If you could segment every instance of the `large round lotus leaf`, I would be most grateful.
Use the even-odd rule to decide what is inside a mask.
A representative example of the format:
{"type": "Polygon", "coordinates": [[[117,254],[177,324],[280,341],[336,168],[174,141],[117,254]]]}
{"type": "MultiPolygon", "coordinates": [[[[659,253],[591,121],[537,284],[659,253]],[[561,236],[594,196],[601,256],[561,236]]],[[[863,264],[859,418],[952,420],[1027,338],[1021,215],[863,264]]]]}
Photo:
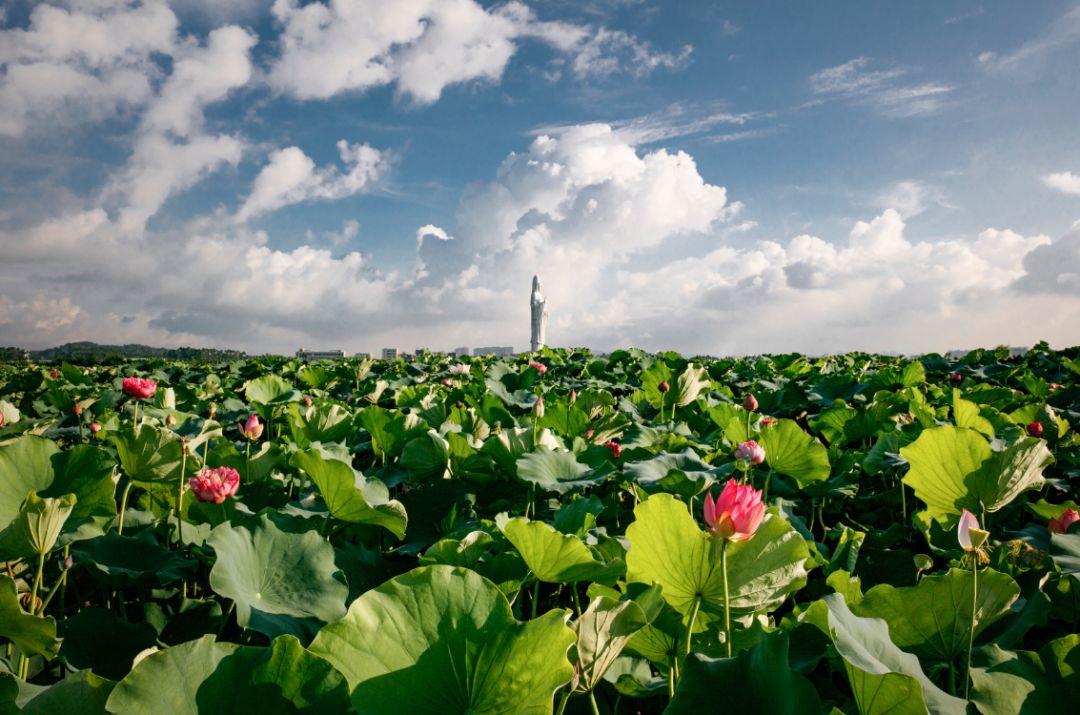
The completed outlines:
{"type": "Polygon", "coordinates": [[[554,691],[571,680],[574,671],[566,657],[575,635],[566,624],[567,612],[553,609],[537,619],[523,623],[516,620],[505,597],[496,586],[471,570],[440,565],[419,568],[393,579],[355,600],[344,619],[321,630],[310,650],[328,660],[344,674],[352,690],[352,703],[359,712],[422,715],[493,715],[497,713],[551,713],[554,691]]]}
{"type": "Polygon", "coordinates": [[[24,612],[20,606],[15,583],[11,578],[5,575],[0,577],[0,637],[9,640],[16,645],[21,652],[52,657],[57,653],[60,644],[56,636],[56,621],[51,617],[36,617],[24,612]]]}
{"type": "Polygon", "coordinates": [[[59,624],[59,634],[63,639],[60,653],[70,665],[77,669],[88,669],[101,676],[116,680],[123,678],[131,669],[132,662],[137,653],[157,644],[157,634],[154,628],[146,623],[133,623],[119,617],[114,611],[94,607],[81,610],[59,624]],[[108,648],[102,648],[102,643],[108,643],[108,648]]]}
{"type": "Polygon", "coordinates": [[[995,643],[978,650],[971,673],[973,686],[972,698],[983,715],[1058,715],[1071,709],[1080,701],[1080,635],[1072,634],[1047,643],[1039,652],[1002,650],[995,643]]]}
{"type": "MultiPolygon", "coordinates": [[[[917,586],[897,588],[885,583],[872,588],[851,609],[857,616],[883,618],[888,624],[891,639],[899,647],[920,656],[947,662],[967,651],[971,620],[973,577],[969,569],[952,569],[946,574],[923,577],[917,586]]],[[[1020,588],[1010,576],[986,568],[978,574],[976,610],[976,635],[1010,612],[1010,606],[1020,595],[1020,588]]]]}
{"type": "Polygon", "coordinates": [[[427,433],[411,439],[405,446],[401,454],[400,465],[410,473],[415,480],[428,481],[446,478],[448,474],[449,456],[449,442],[435,430],[428,430],[427,433]]]}
{"type": "Polygon", "coordinates": [[[245,395],[248,401],[254,404],[262,405],[281,404],[298,401],[303,397],[294,387],[278,375],[268,374],[250,381],[245,386],[245,395]]]}
{"type": "Polygon", "coordinates": [[[137,434],[132,429],[114,433],[112,437],[124,473],[132,480],[145,484],[160,482],[175,484],[179,482],[182,463],[182,445],[178,436],[170,430],[157,428],[151,425],[143,425],[137,434]]]}
{"type": "Polygon", "coordinates": [[[611,583],[625,572],[625,564],[618,559],[606,564],[575,535],[566,535],[559,532],[549,524],[520,518],[511,519],[500,525],[502,532],[518,551],[538,580],[551,583],[573,583],[584,581],[611,583]]]}
{"type": "Polygon", "coordinates": [[[792,477],[801,487],[805,487],[811,483],[828,479],[831,470],[827,449],[792,420],[782,419],[763,428],[758,441],[765,450],[765,460],[769,467],[779,473],[792,477]]]}
{"type": "Polygon", "coordinates": [[[1055,564],[1062,573],[1071,577],[1076,585],[1080,585],[1080,533],[1055,534],[1050,536],[1050,555],[1055,564]]]}
{"type": "Polygon", "coordinates": [[[985,438],[974,430],[944,426],[923,431],[916,441],[901,450],[901,456],[910,463],[910,470],[902,481],[913,488],[917,497],[926,502],[929,515],[948,529],[954,527],[964,507],[977,514],[983,506],[988,511],[997,511],[1025,490],[1041,487],[1045,481],[1042,475],[1042,468],[1053,459],[1043,440],[1027,439],[1017,442],[1000,452],[994,453],[985,438]]]}
{"type": "Polygon", "coordinates": [[[603,595],[593,599],[586,610],[573,625],[577,635],[575,650],[579,678],[576,692],[587,692],[595,688],[618,657],[632,636],[648,624],[648,616],[638,603],[631,600],[616,600],[603,595]]]}
{"type": "Polygon", "coordinates": [[[653,458],[626,464],[624,468],[625,473],[647,488],[656,486],[683,496],[695,496],[706,489],[722,474],[731,469],[716,468],[701,460],[691,448],[679,453],[663,452],[653,458]]]}
{"type": "Polygon", "coordinates": [[[541,488],[563,494],[577,488],[594,485],[599,482],[588,466],[578,461],[573,453],[561,450],[555,451],[540,445],[535,451],[524,454],[516,462],[517,477],[523,481],[535,483],[541,488]]]}
{"type": "Polygon", "coordinates": [[[293,634],[307,641],[322,624],[334,621],[344,615],[348,587],[335,579],[334,548],[314,531],[291,533],[283,531],[265,514],[248,527],[235,527],[228,523],[215,527],[207,543],[215,549],[217,558],[210,574],[210,583],[215,592],[235,601],[238,624],[272,637],[283,634],[293,634]]]}
{"type": "Polygon", "coordinates": [[[725,711],[747,715],[797,715],[820,712],[820,701],[816,690],[809,680],[792,670],[788,661],[788,639],[786,635],[775,634],[764,637],[751,650],[741,652],[733,658],[712,658],[696,653],[687,659],[675,696],[666,711],[666,715],[696,715],[714,711],[721,693],[725,711]]]}
{"type": "Polygon", "coordinates": [[[383,526],[400,539],[404,537],[407,521],[406,509],[400,502],[390,499],[385,485],[378,481],[365,479],[350,464],[331,457],[317,447],[303,452],[297,452],[292,459],[292,464],[304,470],[317,486],[332,516],[343,521],[383,526]]]}
{"type": "Polygon", "coordinates": [[[34,436],[23,436],[8,444],[0,447],[0,529],[5,528],[19,513],[24,501],[30,493],[43,491],[51,485],[54,479],[54,473],[51,458],[60,451],[53,441],[34,436]]]}
{"type": "MultiPolygon", "coordinates": [[[[631,544],[627,558],[627,581],[649,584],[656,583],[662,586],[664,599],[686,617],[691,611],[696,597],[701,596],[703,611],[715,613],[723,613],[723,588],[717,540],[699,528],[683,503],[668,494],[655,494],[635,508],[635,519],[625,532],[631,544]]],[[[810,555],[802,537],[781,517],[772,511],[749,541],[729,544],[727,555],[729,592],[732,611],[738,614],[777,608],[787,596],[805,586],[807,573],[804,564],[810,555]]]]}
{"type": "Polygon", "coordinates": [[[115,683],[87,670],[71,674],[65,679],[52,685],[33,696],[19,711],[21,715],[56,715],[60,713],[64,715],[99,715],[105,712],[105,705],[115,683]]]}
{"type": "Polygon", "coordinates": [[[211,634],[200,639],[162,650],[145,658],[115,688],[107,703],[108,711],[120,715],[140,715],[144,713],[168,713],[172,715],[232,715],[242,713],[257,715],[273,715],[289,713],[344,713],[348,706],[347,693],[342,677],[327,663],[303,648],[295,639],[288,636],[275,639],[270,648],[249,647],[217,642],[211,634]]]}
{"type": "Polygon", "coordinates": [[[887,624],[881,619],[859,617],[852,613],[842,595],[833,593],[810,606],[803,620],[812,623],[830,637],[845,666],[860,715],[948,715],[965,715],[966,702],[941,690],[924,673],[917,657],[898,648],[890,639],[887,624]]]}
{"type": "Polygon", "coordinates": [[[35,493],[29,493],[17,517],[0,532],[0,560],[29,559],[48,554],[56,545],[57,540],[75,504],[75,495],[67,494],[59,498],[41,498],[35,493]]]}
{"type": "Polygon", "coordinates": [[[93,574],[108,584],[119,587],[166,585],[191,576],[197,563],[184,558],[158,544],[151,530],[146,529],[133,536],[125,536],[114,533],[81,542],[72,547],[72,555],[75,561],[86,566],[93,574]]]}

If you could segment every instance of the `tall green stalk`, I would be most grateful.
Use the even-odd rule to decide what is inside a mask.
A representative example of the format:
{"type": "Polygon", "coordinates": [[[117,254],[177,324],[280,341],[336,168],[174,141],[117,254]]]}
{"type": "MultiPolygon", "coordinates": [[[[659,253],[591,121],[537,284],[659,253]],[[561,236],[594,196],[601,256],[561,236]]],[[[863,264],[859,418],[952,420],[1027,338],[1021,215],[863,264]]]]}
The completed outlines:
{"type": "Polygon", "coordinates": [[[177,497],[177,524],[178,528],[177,541],[178,548],[183,548],[182,529],[182,508],[185,480],[187,449],[187,445],[182,443],[182,455],[177,497]]]}
{"type": "Polygon", "coordinates": [[[732,642],[730,620],[730,604],[726,552],[728,544],[728,540],[724,539],[721,546],[721,565],[723,590],[725,629],[725,648],[727,657],[732,657],[732,642]]]}
{"type": "Polygon", "coordinates": [[[966,664],[964,681],[965,691],[964,695],[965,699],[969,699],[970,687],[970,674],[974,635],[976,627],[977,603],[977,577],[978,555],[977,550],[971,553],[972,564],[973,584],[972,613],[966,664]]]}
{"type": "Polygon", "coordinates": [[[118,526],[118,535],[122,535],[124,523],[124,517],[128,501],[129,495],[133,482],[130,477],[129,477],[122,495],[118,526]]]}

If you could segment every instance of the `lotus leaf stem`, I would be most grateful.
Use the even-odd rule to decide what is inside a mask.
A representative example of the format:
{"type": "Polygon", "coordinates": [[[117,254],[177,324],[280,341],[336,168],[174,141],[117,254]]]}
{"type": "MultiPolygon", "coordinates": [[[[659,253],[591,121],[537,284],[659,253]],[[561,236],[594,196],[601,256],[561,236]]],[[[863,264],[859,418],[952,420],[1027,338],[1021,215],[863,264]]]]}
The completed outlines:
{"type": "Polygon", "coordinates": [[[977,577],[978,557],[977,552],[971,552],[973,581],[972,588],[973,593],[972,600],[972,609],[971,624],[969,632],[969,642],[967,652],[967,656],[964,681],[965,692],[964,694],[965,700],[969,700],[970,688],[970,674],[974,635],[976,627],[977,607],[977,577]]]}
{"type": "Polygon", "coordinates": [[[728,544],[728,540],[724,539],[721,546],[721,564],[723,591],[725,627],[725,643],[726,655],[728,658],[732,657],[732,637],[730,621],[730,603],[726,553],[728,544]]]}
{"type": "Polygon", "coordinates": [[[122,495],[118,526],[118,535],[122,535],[124,523],[124,517],[133,480],[129,477],[122,495]]]}

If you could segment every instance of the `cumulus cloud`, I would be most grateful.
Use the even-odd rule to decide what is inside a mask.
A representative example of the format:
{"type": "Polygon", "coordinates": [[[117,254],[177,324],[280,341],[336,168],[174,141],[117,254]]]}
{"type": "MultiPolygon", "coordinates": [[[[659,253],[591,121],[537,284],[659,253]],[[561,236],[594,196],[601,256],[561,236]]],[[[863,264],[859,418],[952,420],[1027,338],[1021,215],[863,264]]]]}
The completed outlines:
{"type": "Polygon", "coordinates": [[[534,39],[572,57],[573,72],[580,77],[605,76],[621,70],[642,76],[660,68],[678,69],[686,65],[691,51],[688,46],[673,54],[654,50],[651,46],[626,32],[539,20],[525,4],[516,0],[488,9],[474,0],[398,0],[392,4],[375,0],[333,0],[303,4],[295,0],[276,0],[271,11],[281,27],[281,55],[274,60],[268,76],[273,87],[300,99],[325,99],[343,92],[359,92],[394,83],[398,94],[420,105],[437,101],[446,87],[466,82],[493,82],[500,78],[522,39],[534,39]]]}
{"type": "Polygon", "coordinates": [[[269,162],[255,178],[251,192],[237,213],[237,221],[244,221],[288,205],[314,200],[336,200],[369,190],[371,186],[386,174],[391,162],[386,154],[365,144],[350,144],[343,139],[336,144],[345,172],[334,166],[317,168],[314,161],[295,145],[271,153],[269,162]]]}
{"type": "Polygon", "coordinates": [[[901,118],[933,114],[944,107],[946,97],[954,87],[936,82],[910,83],[906,78],[910,73],[907,69],[897,68],[877,70],[869,69],[870,61],[867,57],[857,57],[842,64],[821,70],[811,75],[809,79],[811,89],[818,97],[833,99],[845,99],[869,105],[884,116],[901,118]]]}
{"type": "Polygon", "coordinates": [[[1075,195],[1080,195],[1080,177],[1070,172],[1065,172],[1053,173],[1043,177],[1043,183],[1048,187],[1066,194],[1075,195]]]}
{"type": "Polygon", "coordinates": [[[158,0],[142,2],[121,1],[97,4],[77,4],[71,9],[38,3],[31,13],[27,29],[0,30],[0,135],[19,135],[32,128],[101,120],[120,110],[142,106],[152,95],[151,80],[160,72],[152,56],[156,53],[171,54],[176,42],[177,19],[166,4],[158,0]]]}

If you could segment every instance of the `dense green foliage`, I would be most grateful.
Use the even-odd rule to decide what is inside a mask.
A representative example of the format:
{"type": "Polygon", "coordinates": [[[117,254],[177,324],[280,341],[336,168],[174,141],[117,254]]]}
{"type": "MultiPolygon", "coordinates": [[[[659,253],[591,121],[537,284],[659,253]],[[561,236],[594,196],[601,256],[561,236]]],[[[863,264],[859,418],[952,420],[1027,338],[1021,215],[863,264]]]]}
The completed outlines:
{"type": "Polygon", "coordinates": [[[715,712],[724,707],[742,713],[1055,713],[1080,692],[1080,526],[1052,534],[1046,524],[1076,505],[1080,475],[1080,357],[1039,345],[1020,358],[1001,350],[913,360],[856,353],[817,359],[791,355],[709,361],[627,349],[602,358],[583,351],[548,350],[514,359],[424,357],[420,362],[253,360],[209,365],[156,359],[97,366],[0,363],[0,645],[0,713],[386,713],[715,712]],[[764,490],[768,510],[752,538],[723,545],[704,523],[703,497],[733,480],[764,490]],[[202,470],[221,467],[240,473],[237,493],[215,503],[187,485],[202,470]],[[964,552],[956,528],[965,508],[991,533],[982,549],[964,552]],[[157,381],[156,394],[141,402],[123,393],[121,380],[135,375],[157,381]],[[737,446],[751,439],[766,450],[760,465],[736,457],[737,446]],[[253,413],[266,427],[249,438],[241,429],[253,413]]]}

